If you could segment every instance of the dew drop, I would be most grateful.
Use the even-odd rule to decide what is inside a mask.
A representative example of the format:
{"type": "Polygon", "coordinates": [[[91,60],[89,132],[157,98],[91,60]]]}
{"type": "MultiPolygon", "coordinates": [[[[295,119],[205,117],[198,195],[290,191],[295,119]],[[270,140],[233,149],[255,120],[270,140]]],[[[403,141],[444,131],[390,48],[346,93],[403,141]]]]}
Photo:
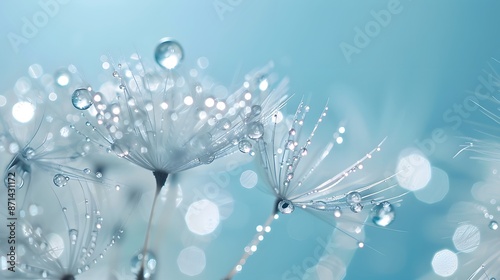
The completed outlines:
{"type": "Polygon", "coordinates": [[[93,103],[92,102],[92,97],[90,92],[88,88],[79,88],[74,91],[72,95],[72,103],[75,108],[81,110],[85,110],[89,108],[93,103]]]}
{"type": "Polygon", "coordinates": [[[351,205],[350,209],[351,209],[352,212],[356,213],[360,213],[363,209],[363,205],[360,203],[356,203],[358,204],[351,205]]]}
{"type": "Polygon", "coordinates": [[[248,124],[247,129],[248,138],[256,140],[257,139],[262,138],[262,137],[264,133],[264,128],[262,124],[262,123],[255,121],[257,122],[252,122],[248,124]]]}
{"type": "Polygon", "coordinates": [[[183,59],[183,50],[180,44],[174,41],[167,38],[162,40],[162,42],[156,47],[155,52],[155,59],[158,64],[163,67],[170,70],[176,68],[183,59]]]}
{"type": "Polygon", "coordinates": [[[238,146],[239,150],[243,153],[248,153],[250,152],[252,148],[252,144],[247,140],[245,139],[243,139],[239,141],[238,146]]]}
{"type": "Polygon", "coordinates": [[[83,173],[86,174],[90,174],[91,172],[92,171],[88,168],[84,168],[86,169],[83,169],[83,173]]]}
{"type": "Polygon", "coordinates": [[[253,105],[251,108],[251,114],[254,116],[258,116],[260,115],[262,110],[261,106],[257,105],[253,105]]]}
{"type": "Polygon", "coordinates": [[[95,174],[96,178],[100,178],[99,179],[103,177],[102,173],[100,172],[96,172],[95,174]]]}
{"type": "Polygon", "coordinates": [[[265,91],[267,90],[269,86],[269,82],[267,78],[267,76],[263,75],[257,79],[258,86],[261,91],[265,91]]]}
{"type": "Polygon", "coordinates": [[[123,145],[118,141],[120,140],[115,140],[115,141],[111,146],[111,150],[116,153],[117,156],[122,157],[126,156],[130,153],[129,152],[128,148],[124,145],[123,145]]]}
{"type": "Polygon", "coordinates": [[[32,148],[30,147],[28,147],[24,149],[22,153],[23,157],[29,160],[34,158],[36,154],[35,150],[32,148]]]}
{"type": "Polygon", "coordinates": [[[353,191],[355,192],[351,192],[346,195],[346,201],[347,205],[352,206],[360,203],[362,199],[361,195],[359,192],[353,191]]]}
{"type": "Polygon", "coordinates": [[[206,154],[201,156],[197,159],[202,163],[205,164],[209,164],[213,162],[215,160],[215,156],[214,156],[211,154],[206,154]]]}
{"type": "Polygon", "coordinates": [[[385,201],[375,205],[372,209],[372,220],[374,224],[384,227],[387,226],[394,221],[395,217],[395,209],[389,202],[385,201]]]}
{"type": "Polygon", "coordinates": [[[219,121],[219,123],[220,127],[224,130],[228,130],[231,126],[231,122],[226,118],[224,118],[219,121]]]}
{"type": "Polygon", "coordinates": [[[141,270],[141,266],[143,262],[143,257],[144,259],[144,263],[143,278],[140,277],[142,276],[138,276],[138,278],[145,279],[151,279],[152,277],[155,273],[157,265],[157,261],[155,255],[151,252],[147,251],[145,255],[141,252],[132,257],[131,262],[131,272],[137,275],[141,270]]]}
{"type": "Polygon", "coordinates": [[[334,217],[338,218],[341,217],[342,213],[341,208],[339,206],[335,206],[333,212],[334,217]]]}
{"type": "Polygon", "coordinates": [[[489,224],[489,228],[492,230],[497,230],[499,226],[497,222],[495,221],[491,221],[489,224]]]}
{"type": "Polygon", "coordinates": [[[75,245],[78,237],[78,231],[75,229],[70,229],[69,232],[69,238],[72,245],[75,245]]]}
{"type": "Polygon", "coordinates": [[[54,74],[54,78],[56,82],[57,85],[63,87],[67,86],[71,81],[71,73],[65,69],[60,69],[54,74]]]}
{"type": "Polygon", "coordinates": [[[280,201],[279,202],[277,206],[278,211],[284,214],[289,214],[293,212],[294,210],[294,206],[291,201],[284,199],[280,201]]]}
{"type": "Polygon", "coordinates": [[[55,176],[54,174],[53,181],[54,185],[58,187],[62,187],[66,185],[69,178],[61,174],[56,174],[55,176]]]}

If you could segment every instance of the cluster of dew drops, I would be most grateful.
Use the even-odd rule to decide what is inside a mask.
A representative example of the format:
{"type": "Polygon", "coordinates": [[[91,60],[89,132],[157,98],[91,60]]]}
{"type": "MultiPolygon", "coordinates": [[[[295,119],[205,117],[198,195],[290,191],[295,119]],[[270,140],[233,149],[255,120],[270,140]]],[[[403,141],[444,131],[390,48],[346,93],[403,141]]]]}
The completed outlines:
{"type": "MultiPolygon", "coordinates": [[[[154,56],[157,63],[162,67],[169,70],[176,68],[183,59],[183,50],[180,44],[170,39],[165,39],[157,47],[154,56]]],[[[258,121],[247,123],[247,132],[246,134],[249,139],[243,138],[237,142],[238,148],[242,153],[247,153],[253,156],[255,153],[252,149],[252,144],[248,139],[255,140],[260,139],[264,133],[264,127],[262,123],[258,121]]],[[[395,211],[393,206],[389,202],[385,201],[374,205],[372,209],[372,220],[376,225],[385,227],[391,223],[395,217],[395,211]]],[[[77,88],[73,93],[71,98],[73,106],[79,110],[87,110],[93,105],[92,96],[93,91],[91,87],[77,88]]],[[[156,258],[152,252],[148,252],[144,257],[141,252],[132,258],[131,265],[133,272],[138,272],[143,258],[146,258],[146,265],[144,275],[153,275],[156,269],[156,258]]],[[[347,194],[346,201],[352,212],[358,213],[362,211],[363,207],[361,203],[362,198],[359,192],[354,191],[347,194]]],[[[283,214],[291,214],[294,210],[294,206],[291,201],[284,199],[277,204],[277,210],[283,214]]],[[[56,174],[53,179],[53,183],[58,187],[62,187],[66,185],[70,178],[62,174],[56,174]]],[[[252,106],[250,114],[257,116],[261,113],[261,107],[257,105],[252,106]]],[[[333,215],[338,218],[342,214],[340,206],[336,206],[333,210],[333,215]]],[[[259,87],[262,89],[266,87],[267,81],[263,79],[259,87]]],[[[87,175],[91,173],[90,169],[86,168],[82,171],[87,175]]],[[[100,172],[96,172],[94,177],[99,178],[103,177],[100,172]]],[[[498,224],[491,226],[498,229],[498,224]]],[[[115,71],[112,75],[118,75],[115,71]]],[[[119,190],[118,184],[115,189],[119,190]]]]}

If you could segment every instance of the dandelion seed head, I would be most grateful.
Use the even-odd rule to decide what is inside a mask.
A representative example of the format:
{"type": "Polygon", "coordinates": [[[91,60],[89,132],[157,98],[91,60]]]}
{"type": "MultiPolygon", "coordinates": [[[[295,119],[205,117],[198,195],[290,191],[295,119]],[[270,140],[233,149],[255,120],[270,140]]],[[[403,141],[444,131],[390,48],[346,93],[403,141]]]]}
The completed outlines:
{"type": "MultiPolygon", "coordinates": [[[[230,94],[218,92],[219,85],[202,78],[199,73],[194,77],[185,74],[173,61],[182,59],[182,49],[178,43],[171,40],[164,40],[158,46],[155,54],[156,60],[167,71],[147,66],[138,57],[132,57],[127,63],[121,63],[121,67],[110,68],[110,79],[100,87],[98,92],[91,92],[91,100],[94,105],[83,111],[83,122],[91,122],[90,127],[76,128],[94,143],[139,166],[148,170],[172,174],[204,164],[209,164],[216,159],[231,153],[239,148],[234,142],[261,137],[263,133],[263,125],[260,120],[264,118],[283,105],[286,98],[286,82],[281,83],[273,92],[262,92],[258,87],[260,78],[269,71],[269,67],[255,73],[251,73],[245,78],[255,83],[247,88],[240,88],[230,94]]],[[[270,89],[273,79],[266,76],[267,85],[270,89]]],[[[248,148],[243,145],[241,151],[249,153],[248,148]]]]}

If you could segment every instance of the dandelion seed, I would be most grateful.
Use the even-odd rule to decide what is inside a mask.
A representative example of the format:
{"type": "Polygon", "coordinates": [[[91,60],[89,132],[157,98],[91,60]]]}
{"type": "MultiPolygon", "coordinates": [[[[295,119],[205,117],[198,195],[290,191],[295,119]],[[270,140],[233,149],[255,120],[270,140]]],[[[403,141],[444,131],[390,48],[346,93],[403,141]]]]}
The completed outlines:
{"type": "MultiPolygon", "coordinates": [[[[21,214],[27,211],[31,215],[25,215],[22,219],[18,219],[18,233],[16,237],[17,255],[15,269],[16,279],[46,279],[63,280],[76,279],[76,276],[90,270],[112,243],[123,234],[122,216],[113,217],[110,210],[117,206],[114,200],[108,200],[106,188],[93,188],[94,182],[75,180],[68,182],[68,188],[59,188],[55,186],[37,185],[37,188],[31,188],[27,198],[28,203],[26,207],[19,208],[21,214]],[[36,207],[32,202],[37,201],[36,207]],[[81,203],[85,200],[89,203],[81,203]]],[[[2,233],[0,251],[5,256],[9,251],[7,236],[2,233]]],[[[37,181],[48,175],[43,172],[35,172],[34,175],[37,181]]],[[[1,270],[0,275],[7,278],[11,277],[12,272],[8,270],[1,270]]],[[[129,203],[129,207],[134,208],[134,203],[129,203]]]]}
{"type": "MultiPolygon", "coordinates": [[[[205,164],[209,164],[215,160],[238,150],[238,142],[262,136],[263,130],[262,120],[281,107],[286,100],[286,80],[278,85],[276,89],[271,89],[271,80],[267,76],[271,66],[248,75],[245,85],[223,99],[217,97],[206,81],[181,73],[180,68],[183,55],[182,47],[176,42],[169,39],[160,42],[155,51],[155,60],[163,69],[147,68],[137,54],[133,55],[129,62],[120,64],[115,69],[111,69],[110,79],[95,91],[87,90],[93,96],[87,99],[79,88],[74,94],[78,95],[76,108],[82,111],[83,121],[91,124],[76,129],[77,123],[73,126],[77,133],[87,138],[91,141],[142,168],[152,171],[156,181],[156,190],[149,221],[143,253],[146,254],[151,223],[158,194],[169,176],[205,164]],[[266,74],[265,83],[261,78],[266,74]],[[240,107],[241,101],[244,106],[240,107]]],[[[245,152],[248,147],[241,147],[245,152]]]]}
{"type": "MultiPolygon", "coordinates": [[[[375,204],[373,208],[373,222],[380,226],[388,226],[394,219],[394,212],[393,203],[399,202],[404,193],[388,195],[389,191],[394,191],[395,184],[388,186],[384,184],[391,177],[366,185],[341,185],[343,181],[357,171],[363,169],[363,163],[379,150],[382,143],[356,162],[334,176],[320,184],[308,183],[314,172],[318,168],[334,146],[334,141],[340,142],[334,139],[319,153],[320,156],[307,163],[301,164],[308,157],[311,144],[316,131],[326,114],[328,108],[326,107],[310,133],[305,140],[301,138],[305,117],[310,108],[300,103],[294,117],[291,127],[287,128],[285,133],[280,134],[276,120],[271,133],[252,138],[256,141],[257,151],[260,161],[260,167],[264,171],[266,191],[270,192],[276,199],[271,215],[263,226],[264,229],[269,228],[279,214],[288,215],[299,209],[319,213],[328,213],[330,222],[340,218],[348,220],[347,216],[358,215],[370,205],[375,204]]],[[[249,251],[245,252],[233,269],[224,279],[231,279],[239,272],[250,255],[249,251]]],[[[365,243],[343,229],[336,228],[355,240],[359,248],[366,247],[365,243]]],[[[258,232],[248,246],[256,249],[261,239],[262,233],[258,232]]],[[[345,127],[340,130],[345,133],[345,127]]]]}

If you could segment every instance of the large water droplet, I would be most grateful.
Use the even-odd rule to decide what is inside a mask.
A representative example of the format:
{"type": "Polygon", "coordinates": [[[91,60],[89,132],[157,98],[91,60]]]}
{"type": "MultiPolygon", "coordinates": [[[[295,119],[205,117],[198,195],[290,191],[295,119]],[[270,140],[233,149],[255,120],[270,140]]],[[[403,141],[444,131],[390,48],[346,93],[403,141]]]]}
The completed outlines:
{"type": "Polygon", "coordinates": [[[156,270],[157,262],[155,255],[151,252],[147,252],[144,256],[142,252],[141,252],[132,257],[131,262],[131,269],[132,273],[137,274],[140,272],[142,264],[144,258],[144,265],[143,278],[140,279],[151,279],[151,278],[154,274],[156,270]]]}
{"type": "Polygon", "coordinates": [[[176,68],[183,58],[183,49],[178,42],[168,39],[161,40],[163,41],[156,47],[155,52],[155,59],[158,64],[163,67],[170,70],[176,68]]]}
{"type": "Polygon", "coordinates": [[[54,174],[53,181],[54,185],[58,187],[62,187],[66,185],[69,179],[69,177],[67,177],[61,174],[56,174],[55,176],[54,174]]]}
{"type": "Polygon", "coordinates": [[[255,121],[257,122],[252,122],[248,124],[247,129],[247,133],[249,138],[254,140],[257,139],[262,138],[262,137],[264,133],[264,127],[262,124],[262,123],[255,121]]]}
{"type": "Polygon", "coordinates": [[[389,225],[394,220],[395,216],[395,209],[389,202],[385,201],[375,205],[372,209],[372,220],[376,225],[384,227],[389,225]]]}
{"type": "Polygon", "coordinates": [[[243,139],[239,141],[238,146],[239,150],[243,153],[248,153],[250,152],[252,148],[252,144],[247,140],[245,139],[243,139]]]}
{"type": "Polygon", "coordinates": [[[75,90],[72,95],[72,103],[75,108],[81,110],[85,110],[89,108],[93,103],[92,102],[92,97],[90,92],[88,88],[81,88],[75,90]]]}
{"type": "Polygon", "coordinates": [[[279,212],[283,213],[284,214],[289,214],[293,212],[294,211],[294,207],[291,201],[284,199],[280,201],[279,202],[277,208],[279,212]]]}
{"type": "Polygon", "coordinates": [[[346,201],[347,205],[352,206],[360,203],[362,200],[361,194],[359,192],[353,191],[355,192],[351,192],[346,195],[346,201]]]}

